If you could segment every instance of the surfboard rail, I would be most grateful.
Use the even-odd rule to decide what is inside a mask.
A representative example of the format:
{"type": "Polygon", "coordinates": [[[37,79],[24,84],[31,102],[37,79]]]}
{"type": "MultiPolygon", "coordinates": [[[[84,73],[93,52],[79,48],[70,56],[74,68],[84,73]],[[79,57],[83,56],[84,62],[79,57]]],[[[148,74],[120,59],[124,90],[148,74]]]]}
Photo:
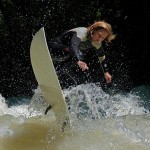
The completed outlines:
{"type": "Polygon", "coordinates": [[[69,119],[69,113],[65,99],[63,95],[62,91],[53,63],[47,44],[44,28],[43,26],[35,35],[32,40],[31,46],[30,49],[30,55],[32,67],[39,86],[41,90],[42,94],[44,98],[48,103],[51,107],[55,114],[57,121],[61,122],[68,121],[69,119]]]}

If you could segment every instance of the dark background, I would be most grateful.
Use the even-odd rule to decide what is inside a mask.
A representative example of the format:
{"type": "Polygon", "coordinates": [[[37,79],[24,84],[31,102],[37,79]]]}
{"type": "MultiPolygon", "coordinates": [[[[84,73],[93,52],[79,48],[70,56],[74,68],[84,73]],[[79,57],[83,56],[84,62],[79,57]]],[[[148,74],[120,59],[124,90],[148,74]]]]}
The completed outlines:
{"type": "Polygon", "coordinates": [[[150,25],[149,21],[150,15],[149,5],[147,0],[140,1],[132,0],[99,0],[101,1],[95,0],[88,1],[74,0],[70,1],[66,0],[1,0],[0,3],[0,92],[4,97],[33,95],[33,89],[37,88],[37,83],[33,73],[30,61],[30,44],[35,33],[44,25],[48,40],[59,35],[64,31],[75,27],[82,26],[87,27],[95,21],[104,20],[111,24],[114,32],[118,36],[112,43],[112,45],[104,46],[106,49],[106,54],[109,60],[109,64],[111,72],[113,75],[114,83],[118,84],[118,88],[121,90],[129,91],[133,88],[140,85],[150,85],[150,71],[149,42],[149,29],[150,25]]]}

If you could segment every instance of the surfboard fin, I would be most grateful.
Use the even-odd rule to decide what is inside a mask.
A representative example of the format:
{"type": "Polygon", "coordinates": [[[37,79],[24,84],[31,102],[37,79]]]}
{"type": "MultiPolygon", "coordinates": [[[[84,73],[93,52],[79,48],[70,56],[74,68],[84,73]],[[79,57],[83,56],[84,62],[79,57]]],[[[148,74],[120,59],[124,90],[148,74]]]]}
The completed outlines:
{"type": "Polygon", "coordinates": [[[47,114],[50,109],[51,111],[52,106],[50,104],[46,109],[44,114],[46,115],[47,114]]]}

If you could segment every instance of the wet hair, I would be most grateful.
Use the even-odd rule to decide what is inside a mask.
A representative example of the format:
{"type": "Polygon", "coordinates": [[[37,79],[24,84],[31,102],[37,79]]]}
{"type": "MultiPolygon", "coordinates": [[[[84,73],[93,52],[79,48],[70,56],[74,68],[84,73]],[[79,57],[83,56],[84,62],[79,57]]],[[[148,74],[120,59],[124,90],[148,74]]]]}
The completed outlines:
{"type": "Polygon", "coordinates": [[[108,35],[105,40],[107,42],[111,42],[114,38],[115,40],[116,35],[113,34],[112,28],[110,24],[104,21],[98,21],[96,22],[90,26],[88,27],[88,31],[87,36],[90,40],[91,36],[92,33],[101,29],[106,29],[104,30],[108,31],[108,35]]]}

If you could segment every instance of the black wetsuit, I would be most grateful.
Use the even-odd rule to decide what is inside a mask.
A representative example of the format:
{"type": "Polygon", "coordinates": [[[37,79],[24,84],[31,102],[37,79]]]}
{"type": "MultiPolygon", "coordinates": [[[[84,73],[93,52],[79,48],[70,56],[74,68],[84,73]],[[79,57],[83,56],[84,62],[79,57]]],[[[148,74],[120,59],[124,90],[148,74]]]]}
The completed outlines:
{"type": "Polygon", "coordinates": [[[84,62],[84,55],[90,50],[95,50],[96,54],[98,57],[105,73],[106,72],[108,71],[107,62],[106,64],[105,54],[103,49],[101,45],[101,43],[96,45],[96,44],[94,45],[91,41],[87,39],[87,28],[81,27],[79,27],[65,32],[61,35],[58,37],[57,37],[50,42],[49,45],[50,52],[53,59],[53,61],[60,62],[61,62],[65,61],[71,57],[73,58],[74,62],[77,62],[79,60],[83,60],[84,62]]]}
{"type": "MultiPolygon", "coordinates": [[[[83,27],[79,27],[65,32],[61,35],[51,40],[49,44],[49,49],[55,66],[56,63],[56,70],[62,72],[60,71],[64,69],[62,68],[68,69],[72,67],[70,66],[74,66],[76,65],[78,60],[82,60],[82,61],[86,62],[85,58],[87,53],[90,51],[95,51],[95,55],[98,57],[102,67],[104,73],[108,71],[107,63],[105,58],[105,54],[103,49],[101,45],[101,43],[97,44],[91,42],[87,37],[87,28],[83,27]]],[[[91,58],[89,59],[93,59],[95,58],[91,58]]],[[[81,70],[80,72],[82,72],[81,70]]]]}

